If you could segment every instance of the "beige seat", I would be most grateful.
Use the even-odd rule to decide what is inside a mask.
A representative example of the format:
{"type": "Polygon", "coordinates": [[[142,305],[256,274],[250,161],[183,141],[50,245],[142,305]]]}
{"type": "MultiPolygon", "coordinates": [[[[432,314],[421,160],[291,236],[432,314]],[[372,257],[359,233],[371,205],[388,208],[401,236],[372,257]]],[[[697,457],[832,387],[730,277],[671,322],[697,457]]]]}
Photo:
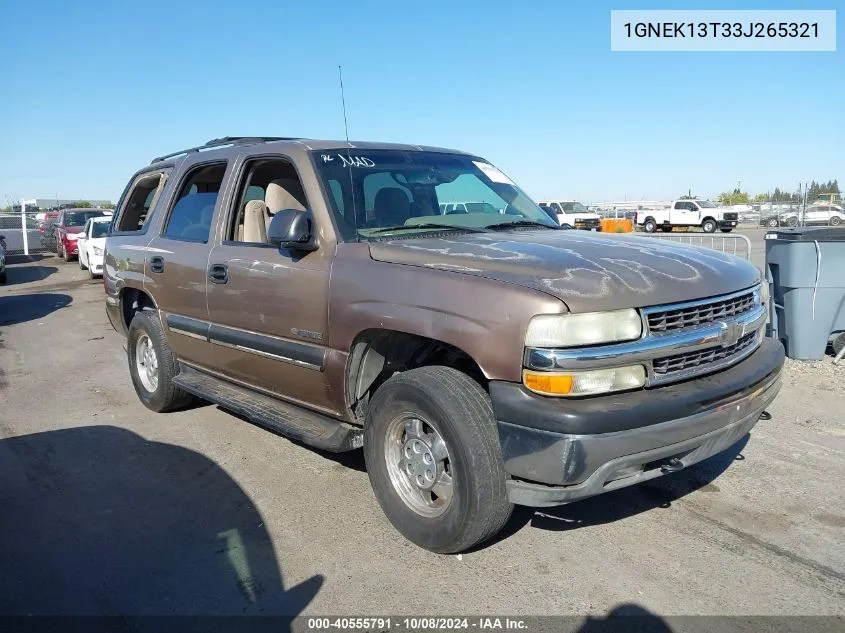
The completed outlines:
{"type": "Polygon", "coordinates": [[[242,236],[239,236],[238,241],[258,243],[268,243],[267,232],[267,208],[265,202],[258,200],[251,200],[245,206],[244,213],[243,232],[242,236]]]}
{"type": "Polygon", "coordinates": [[[306,199],[300,182],[297,178],[275,179],[268,184],[265,195],[265,207],[266,211],[265,220],[265,229],[268,228],[273,216],[278,212],[285,209],[290,209],[303,211],[307,210],[305,205],[306,199]]]}

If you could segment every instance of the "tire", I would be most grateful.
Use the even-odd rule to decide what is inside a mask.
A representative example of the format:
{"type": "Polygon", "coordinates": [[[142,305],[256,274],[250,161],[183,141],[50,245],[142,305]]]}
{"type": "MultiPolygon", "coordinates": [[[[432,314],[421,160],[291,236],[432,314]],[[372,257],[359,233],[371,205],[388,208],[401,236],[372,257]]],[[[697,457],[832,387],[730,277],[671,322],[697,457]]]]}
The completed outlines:
{"type": "Polygon", "coordinates": [[[703,221],[701,226],[704,232],[709,233],[714,233],[717,227],[715,220],[708,218],[703,221]]]}
{"type": "Polygon", "coordinates": [[[797,227],[798,225],[798,221],[797,217],[792,217],[794,218],[789,218],[786,223],[788,227],[797,227]]]}
{"type": "Polygon", "coordinates": [[[7,280],[7,274],[5,270],[2,272],[0,272],[0,284],[5,284],[7,280]]]}
{"type": "Polygon", "coordinates": [[[837,216],[832,216],[830,219],[830,225],[833,226],[839,226],[841,223],[841,218],[837,216]]]}
{"type": "Polygon", "coordinates": [[[832,345],[834,355],[838,355],[841,350],[845,347],[845,333],[841,333],[833,340],[832,345]]]}
{"type": "Polygon", "coordinates": [[[69,262],[72,261],[73,257],[72,255],[68,253],[66,249],[63,246],[63,258],[65,262],[69,262]]]}
{"type": "Polygon", "coordinates": [[[497,429],[488,396],[476,382],[455,369],[441,366],[429,366],[403,372],[388,379],[374,394],[366,416],[364,434],[364,455],[369,477],[376,499],[392,525],[407,539],[421,547],[437,553],[455,553],[467,550],[497,534],[507,522],[513,510],[506,491],[507,474],[504,469],[497,429]],[[445,473],[451,476],[450,497],[444,504],[445,495],[438,496],[417,486],[413,480],[425,478],[436,486],[445,473]],[[416,457],[415,474],[411,476],[398,465],[406,454],[416,457]],[[441,444],[447,459],[439,456],[436,447],[441,444]],[[411,433],[415,419],[422,433],[411,433]],[[413,447],[415,443],[422,446],[422,451],[413,447]]]}
{"type": "Polygon", "coordinates": [[[648,233],[654,233],[657,228],[657,224],[653,218],[647,218],[643,225],[643,230],[648,233]]]}
{"type": "Polygon", "coordinates": [[[673,226],[671,225],[662,225],[661,228],[662,231],[667,233],[672,232],[673,228],[673,226]]]}
{"type": "Polygon", "coordinates": [[[82,270],[87,270],[88,268],[87,266],[83,264],[83,259],[81,255],[81,250],[78,256],[78,260],[79,268],[82,270]]]}
{"type": "Polygon", "coordinates": [[[57,242],[56,251],[56,256],[59,258],[63,258],[63,254],[61,251],[61,244],[57,242]]]}
{"type": "MultiPolygon", "coordinates": [[[[163,332],[158,314],[151,311],[143,311],[135,314],[128,331],[127,352],[130,373],[133,385],[140,400],[148,408],[159,413],[184,407],[192,402],[194,397],[173,384],[172,380],[178,372],[177,365],[163,332]],[[142,374],[139,367],[138,356],[142,341],[149,343],[154,356],[155,366],[155,383],[150,382],[150,374],[142,374]]],[[[150,360],[148,356],[144,364],[148,365],[150,360]]]]}
{"type": "Polygon", "coordinates": [[[725,233],[729,233],[733,230],[732,228],[728,228],[726,229],[720,229],[721,232],[725,233]]]}
{"type": "Polygon", "coordinates": [[[771,218],[768,222],[768,226],[773,228],[778,227],[779,223],[777,218],[771,218]]]}

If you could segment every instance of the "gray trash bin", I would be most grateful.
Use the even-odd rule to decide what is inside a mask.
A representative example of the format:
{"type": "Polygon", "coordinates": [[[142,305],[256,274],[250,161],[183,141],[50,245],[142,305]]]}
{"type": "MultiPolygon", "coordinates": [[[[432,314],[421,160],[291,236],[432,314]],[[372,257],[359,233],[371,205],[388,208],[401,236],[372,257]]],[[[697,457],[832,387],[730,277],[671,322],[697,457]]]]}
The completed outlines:
{"type": "Polygon", "coordinates": [[[770,335],[782,341],[787,357],[803,360],[819,360],[824,357],[829,338],[833,333],[845,331],[845,228],[813,228],[801,227],[771,231],[766,234],[766,273],[770,286],[770,335]]]}

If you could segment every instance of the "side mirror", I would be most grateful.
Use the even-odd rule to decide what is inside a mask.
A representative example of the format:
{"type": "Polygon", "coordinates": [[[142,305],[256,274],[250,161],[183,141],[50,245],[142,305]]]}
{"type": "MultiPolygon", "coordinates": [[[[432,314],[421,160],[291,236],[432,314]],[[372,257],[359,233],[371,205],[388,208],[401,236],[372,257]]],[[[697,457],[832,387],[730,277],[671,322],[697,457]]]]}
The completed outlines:
{"type": "Polygon", "coordinates": [[[268,241],[275,246],[285,249],[304,251],[314,251],[317,247],[311,231],[311,220],[308,213],[300,210],[284,209],[275,214],[267,230],[268,241]]]}

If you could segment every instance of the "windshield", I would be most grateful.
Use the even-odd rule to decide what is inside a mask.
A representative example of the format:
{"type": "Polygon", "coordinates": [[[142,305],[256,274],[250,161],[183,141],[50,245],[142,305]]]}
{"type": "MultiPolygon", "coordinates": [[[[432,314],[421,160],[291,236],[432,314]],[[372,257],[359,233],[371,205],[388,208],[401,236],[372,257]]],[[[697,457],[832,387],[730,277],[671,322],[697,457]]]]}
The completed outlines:
{"type": "Polygon", "coordinates": [[[717,208],[717,205],[710,201],[706,200],[698,200],[697,203],[701,208],[717,208]]]}
{"type": "Polygon", "coordinates": [[[101,216],[101,212],[70,212],[64,214],[64,227],[79,226],[83,226],[89,218],[101,216]]]}
{"type": "Polygon", "coordinates": [[[91,238],[97,238],[106,237],[109,230],[110,222],[93,222],[91,229],[91,238]]]}
{"type": "Polygon", "coordinates": [[[344,240],[389,236],[391,227],[404,234],[449,230],[483,229],[508,223],[519,222],[524,226],[527,221],[551,228],[559,228],[555,222],[497,168],[475,157],[437,152],[344,149],[312,152],[318,174],[327,192],[339,231],[344,240]]]}
{"type": "Polygon", "coordinates": [[[564,213],[588,213],[588,210],[581,203],[577,202],[565,202],[561,204],[564,213]]]}

